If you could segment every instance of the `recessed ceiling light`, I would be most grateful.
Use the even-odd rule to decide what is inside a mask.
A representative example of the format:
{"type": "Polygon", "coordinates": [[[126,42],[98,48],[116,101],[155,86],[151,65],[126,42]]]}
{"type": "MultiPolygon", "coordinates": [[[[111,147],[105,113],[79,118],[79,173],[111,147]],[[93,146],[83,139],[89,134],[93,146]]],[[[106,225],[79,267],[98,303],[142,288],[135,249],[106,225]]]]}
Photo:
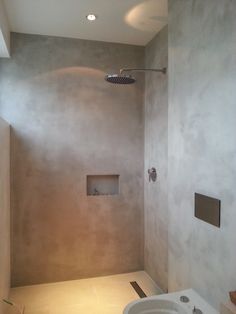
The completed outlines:
{"type": "Polygon", "coordinates": [[[86,16],[87,20],[92,21],[96,20],[97,18],[97,16],[93,14],[89,14],[86,16]]]}

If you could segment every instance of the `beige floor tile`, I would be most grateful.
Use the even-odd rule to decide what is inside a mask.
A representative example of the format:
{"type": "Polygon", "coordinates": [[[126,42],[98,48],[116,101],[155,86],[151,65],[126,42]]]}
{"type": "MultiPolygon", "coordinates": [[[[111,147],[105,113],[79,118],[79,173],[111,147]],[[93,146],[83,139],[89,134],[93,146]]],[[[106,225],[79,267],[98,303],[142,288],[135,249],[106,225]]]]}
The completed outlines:
{"type": "MultiPolygon", "coordinates": [[[[135,291],[130,285],[130,281],[137,281],[146,294],[149,295],[160,294],[160,290],[147,274],[143,271],[131,273],[111,276],[86,279],[55,283],[16,288],[12,289],[10,297],[16,304],[25,304],[25,314],[122,314],[124,307],[130,302],[139,298],[135,291]]],[[[17,313],[11,310],[10,314],[15,314],[17,313]]]]}

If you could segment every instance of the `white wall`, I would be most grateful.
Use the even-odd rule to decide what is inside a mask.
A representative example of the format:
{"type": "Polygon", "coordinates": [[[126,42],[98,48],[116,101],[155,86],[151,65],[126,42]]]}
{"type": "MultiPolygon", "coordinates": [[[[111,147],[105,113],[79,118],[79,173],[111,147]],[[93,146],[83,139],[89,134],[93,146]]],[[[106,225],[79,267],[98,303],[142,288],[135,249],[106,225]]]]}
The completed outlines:
{"type": "Polygon", "coordinates": [[[4,121],[0,117],[0,314],[4,314],[4,306],[1,300],[8,297],[10,286],[10,134],[9,125],[4,121]]]}
{"type": "Polygon", "coordinates": [[[3,0],[0,0],[0,58],[3,57],[9,57],[10,55],[10,29],[6,12],[3,0]]]}
{"type": "Polygon", "coordinates": [[[228,291],[236,289],[236,195],[235,191],[236,183],[236,31],[236,1],[224,0],[169,0],[169,148],[168,182],[169,202],[169,287],[171,291],[190,287],[194,288],[217,308],[220,302],[228,298],[228,291]],[[194,217],[194,191],[218,198],[222,201],[222,218],[220,230],[194,217]]]}

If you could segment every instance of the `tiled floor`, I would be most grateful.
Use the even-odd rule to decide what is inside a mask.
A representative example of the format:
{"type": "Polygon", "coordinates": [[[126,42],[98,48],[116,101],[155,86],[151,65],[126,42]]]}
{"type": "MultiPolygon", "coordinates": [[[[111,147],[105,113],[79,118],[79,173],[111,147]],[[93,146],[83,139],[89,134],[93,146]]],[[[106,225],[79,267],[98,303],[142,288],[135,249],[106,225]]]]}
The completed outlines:
{"type": "MultiPolygon", "coordinates": [[[[162,293],[159,289],[147,274],[143,271],[138,272],[104,277],[101,277],[78,280],[56,283],[14,288],[11,291],[10,299],[17,304],[25,306],[24,314],[121,314],[125,306],[131,301],[139,298],[137,294],[130,284],[130,281],[136,281],[145,293],[149,296],[162,293]]],[[[15,314],[18,312],[12,308],[11,309],[8,314],[15,314]]]]}

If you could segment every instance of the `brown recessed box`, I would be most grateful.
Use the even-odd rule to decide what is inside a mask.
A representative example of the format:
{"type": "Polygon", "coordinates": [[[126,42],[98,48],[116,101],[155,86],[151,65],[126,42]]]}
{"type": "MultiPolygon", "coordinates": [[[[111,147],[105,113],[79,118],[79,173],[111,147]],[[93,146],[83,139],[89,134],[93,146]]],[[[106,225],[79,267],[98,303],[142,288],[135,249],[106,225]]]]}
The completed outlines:
{"type": "Polygon", "coordinates": [[[204,195],[197,193],[195,193],[195,217],[204,221],[217,227],[220,227],[221,204],[220,200],[204,195]]]}
{"type": "Polygon", "coordinates": [[[232,292],[229,293],[231,302],[235,304],[236,306],[236,291],[232,292]]]}

